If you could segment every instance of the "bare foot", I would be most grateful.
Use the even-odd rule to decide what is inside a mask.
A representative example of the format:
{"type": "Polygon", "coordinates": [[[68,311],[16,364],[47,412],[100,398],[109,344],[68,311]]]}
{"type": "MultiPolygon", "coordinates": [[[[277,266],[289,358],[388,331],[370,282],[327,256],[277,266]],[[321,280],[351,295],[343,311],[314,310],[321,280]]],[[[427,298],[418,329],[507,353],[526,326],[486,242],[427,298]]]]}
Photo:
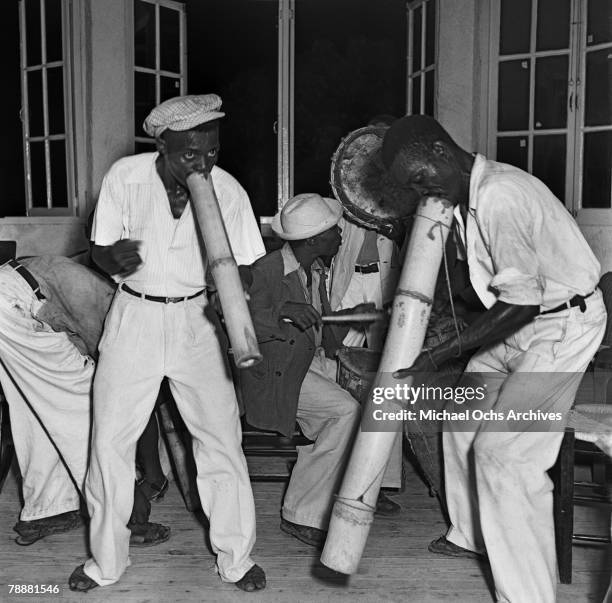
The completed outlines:
{"type": "Polygon", "coordinates": [[[266,577],[262,568],[257,565],[253,565],[245,574],[242,578],[234,584],[240,589],[248,592],[252,592],[264,589],[266,585],[266,577]]]}

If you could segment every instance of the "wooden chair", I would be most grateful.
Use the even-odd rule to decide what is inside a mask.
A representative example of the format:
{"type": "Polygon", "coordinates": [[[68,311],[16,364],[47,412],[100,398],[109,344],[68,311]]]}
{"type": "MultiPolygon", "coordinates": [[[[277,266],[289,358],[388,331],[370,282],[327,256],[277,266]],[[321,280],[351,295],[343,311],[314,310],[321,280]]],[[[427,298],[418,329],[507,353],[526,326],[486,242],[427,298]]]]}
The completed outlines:
{"type": "Polygon", "coordinates": [[[250,472],[250,478],[252,482],[263,481],[268,481],[272,482],[285,481],[290,477],[291,471],[297,457],[297,447],[314,443],[304,436],[297,425],[295,430],[291,437],[284,436],[280,433],[255,429],[247,424],[243,417],[242,425],[243,429],[243,437],[242,448],[246,457],[281,458],[286,460],[286,472],[277,471],[255,472],[250,472]]]}
{"type": "Polygon", "coordinates": [[[610,458],[593,444],[576,439],[573,428],[568,428],[564,436],[557,462],[551,471],[554,487],[553,493],[556,546],[560,583],[569,585],[572,581],[572,545],[581,543],[593,545],[610,543],[610,534],[583,534],[574,532],[574,506],[591,506],[612,505],[612,498],[606,478],[608,471],[604,471],[604,481],[575,481],[574,472],[576,463],[590,463],[595,466],[603,463],[607,468],[610,464],[610,458]]]}

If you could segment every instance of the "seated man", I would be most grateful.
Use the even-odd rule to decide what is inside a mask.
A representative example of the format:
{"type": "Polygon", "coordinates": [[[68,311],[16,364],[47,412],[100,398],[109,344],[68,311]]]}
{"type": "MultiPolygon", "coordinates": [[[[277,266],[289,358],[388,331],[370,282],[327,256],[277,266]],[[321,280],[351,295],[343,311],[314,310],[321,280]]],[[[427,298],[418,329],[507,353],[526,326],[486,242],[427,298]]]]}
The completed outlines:
{"type": "MultiPolygon", "coordinates": [[[[300,447],[282,509],[281,530],[308,544],[319,547],[323,544],[331,511],[333,494],[338,490],[360,415],[359,404],[335,382],[336,362],[332,359],[339,343],[332,328],[322,325],[321,316],[332,314],[325,283],[326,273],[322,258],[335,255],[341,242],[341,231],[338,224],[342,214],[340,202],[311,193],[294,196],[274,219],[272,229],[286,242],[284,246],[260,259],[253,266],[250,292],[250,308],[264,362],[241,372],[241,388],[248,423],[258,428],[291,435],[297,421],[306,437],[315,442],[311,445],[300,447]]],[[[336,314],[345,314],[373,309],[371,304],[362,304],[336,314]]]]}
{"type": "MultiPolygon", "coordinates": [[[[91,388],[98,342],[100,338],[105,317],[114,293],[114,287],[99,275],[78,263],[62,256],[43,256],[10,261],[0,267],[0,381],[9,406],[13,441],[22,476],[23,509],[14,530],[18,533],[17,544],[29,545],[48,535],[67,531],[83,524],[79,509],[89,447],[91,388]]],[[[149,504],[137,494],[137,512],[139,523],[147,522],[149,504]]]]}

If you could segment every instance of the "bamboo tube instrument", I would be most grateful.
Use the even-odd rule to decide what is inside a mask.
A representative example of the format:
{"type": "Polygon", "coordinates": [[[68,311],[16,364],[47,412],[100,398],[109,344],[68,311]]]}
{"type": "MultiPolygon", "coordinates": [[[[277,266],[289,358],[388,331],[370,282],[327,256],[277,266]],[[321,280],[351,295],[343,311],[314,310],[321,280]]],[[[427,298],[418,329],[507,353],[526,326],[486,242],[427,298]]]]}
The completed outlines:
{"type": "Polygon", "coordinates": [[[235,363],[238,368],[245,368],[255,365],[262,359],[238,270],[230,245],[210,175],[206,177],[200,173],[192,173],[186,178],[197,223],[201,233],[205,248],[201,250],[205,261],[209,264],[217,289],[226,325],[235,363]]]}
{"type": "MultiPolygon", "coordinates": [[[[435,285],[444,247],[453,218],[453,204],[447,200],[430,197],[421,200],[417,209],[405,259],[394,300],[388,333],[378,371],[372,386],[392,386],[398,382],[391,375],[395,370],[411,366],[421,351],[431,310],[435,285]]],[[[321,557],[322,563],[336,571],[351,575],[356,571],[368,536],[383,475],[398,431],[402,426],[402,421],[393,421],[395,429],[387,431],[358,431],[340,491],[333,507],[327,538],[321,557]]],[[[373,407],[371,394],[363,412],[371,416],[373,408],[394,412],[401,408],[397,400],[389,400],[373,407]]],[[[411,385],[412,376],[402,382],[411,385]]]]}

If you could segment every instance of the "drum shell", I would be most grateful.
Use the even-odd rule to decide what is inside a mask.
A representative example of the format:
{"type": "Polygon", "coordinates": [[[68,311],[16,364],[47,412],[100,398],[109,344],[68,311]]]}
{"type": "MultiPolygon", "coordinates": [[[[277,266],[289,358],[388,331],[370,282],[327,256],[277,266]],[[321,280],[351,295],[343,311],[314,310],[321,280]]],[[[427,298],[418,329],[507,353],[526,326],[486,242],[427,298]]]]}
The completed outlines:
{"type": "Polygon", "coordinates": [[[340,386],[347,391],[358,401],[363,405],[366,401],[381,358],[381,353],[366,348],[356,347],[347,347],[339,349],[338,354],[337,381],[340,386]]]}

